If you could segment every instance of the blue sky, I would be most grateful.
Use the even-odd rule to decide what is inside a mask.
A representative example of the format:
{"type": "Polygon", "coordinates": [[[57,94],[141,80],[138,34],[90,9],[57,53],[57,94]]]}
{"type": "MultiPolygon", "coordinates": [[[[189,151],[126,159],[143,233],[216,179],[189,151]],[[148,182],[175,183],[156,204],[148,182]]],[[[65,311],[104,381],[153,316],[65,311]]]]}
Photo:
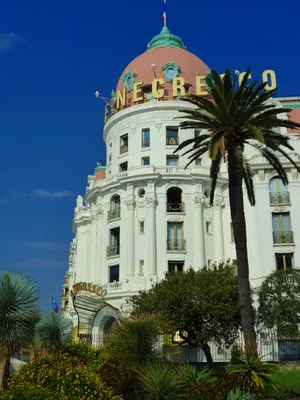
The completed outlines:
{"type": "MultiPolygon", "coordinates": [[[[160,31],[163,6],[163,0],[136,0],[92,1],[86,2],[70,0],[45,2],[34,0],[15,0],[2,3],[0,17],[0,132],[1,136],[0,157],[0,269],[24,271],[36,279],[40,289],[41,305],[44,310],[51,310],[51,304],[48,293],[52,292],[59,303],[64,274],[67,269],[69,243],[73,237],[71,230],[74,206],[77,194],[84,194],[87,175],[93,173],[97,161],[105,159],[105,147],[102,139],[103,117],[103,103],[93,97],[96,90],[105,96],[110,94],[127,64],[144,50],[150,39],[160,31]]],[[[171,32],[181,36],[189,51],[194,52],[211,67],[223,72],[226,67],[243,71],[251,65],[254,76],[259,78],[265,69],[275,69],[280,95],[300,95],[298,26],[299,2],[284,2],[277,0],[253,0],[243,6],[239,0],[209,2],[168,0],[168,26],[171,32]]]]}

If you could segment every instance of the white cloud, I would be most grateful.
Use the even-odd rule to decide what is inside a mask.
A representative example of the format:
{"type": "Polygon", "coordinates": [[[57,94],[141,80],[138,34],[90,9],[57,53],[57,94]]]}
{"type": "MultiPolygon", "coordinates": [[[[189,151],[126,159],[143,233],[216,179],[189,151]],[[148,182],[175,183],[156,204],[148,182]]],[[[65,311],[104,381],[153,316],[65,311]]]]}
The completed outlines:
{"type": "Polygon", "coordinates": [[[0,34],[0,52],[2,52],[9,51],[12,47],[20,42],[27,42],[27,40],[21,37],[16,35],[15,33],[11,32],[12,33],[4,34],[0,34]]]}
{"type": "Polygon", "coordinates": [[[36,189],[32,191],[32,194],[37,197],[48,198],[63,198],[68,197],[72,195],[72,192],[66,190],[55,192],[51,192],[46,190],[40,189],[36,189]]]}
{"type": "Polygon", "coordinates": [[[25,241],[24,246],[30,249],[39,250],[60,250],[66,248],[66,246],[65,245],[61,243],[45,242],[26,242],[25,241]]]}

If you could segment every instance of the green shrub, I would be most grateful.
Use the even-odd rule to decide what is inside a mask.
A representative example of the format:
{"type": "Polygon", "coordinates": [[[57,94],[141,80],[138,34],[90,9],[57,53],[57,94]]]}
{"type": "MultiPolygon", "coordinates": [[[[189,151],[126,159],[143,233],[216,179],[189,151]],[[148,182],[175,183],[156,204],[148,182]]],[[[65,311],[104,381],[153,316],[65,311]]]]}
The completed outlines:
{"type": "Polygon", "coordinates": [[[73,343],[67,346],[63,351],[64,354],[68,354],[70,356],[74,356],[78,358],[80,362],[87,365],[95,372],[97,372],[101,366],[105,361],[104,350],[100,348],[100,349],[93,348],[92,346],[85,342],[80,342],[78,343],[73,343]]]}
{"type": "Polygon", "coordinates": [[[195,382],[190,385],[187,389],[186,398],[189,400],[226,400],[226,394],[224,397],[224,395],[220,390],[219,385],[213,385],[210,383],[206,381],[201,381],[203,382],[195,382]]]}
{"type": "Polygon", "coordinates": [[[55,400],[83,400],[87,399],[92,400],[118,400],[123,398],[115,395],[111,388],[106,387],[98,375],[93,372],[88,366],[80,362],[80,358],[66,354],[54,355],[41,357],[22,367],[19,372],[13,375],[9,383],[9,390],[13,390],[17,387],[30,387],[39,390],[46,390],[56,395],[55,400]]]}
{"type": "Polygon", "coordinates": [[[45,389],[39,389],[33,388],[29,386],[12,386],[11,388],[6,391],[0,391],[0,400],[52,400],[56,400],[57,398],[56,394],[52,393],[45,389]]]}
{"type": "Polygon", "coordinates": [[[97,373],[105,384],[106,385],[113,388],[114,392],[119,395],[122,395],[125,399],[132,398],[133,394],[135,393],[135,389],[137,385],[137,375],[134,371],[122,368],[115,360],[109,360],[102,364],[98,370],[97,373]]]}
{"type": "Polygon", "coordinates": [[[194,383],[192,382],[197,382],[206,381],[210,383],[214,383],[216,382],[216,378],[214,374],[214,371],[211,370],[206,368],[202,368],[199,370],[195,367],[188,364],[182,367],[180,372],[182,383],[188,385],[194,383]]]}
{"type": "Polygon", "coordinates": [[[242,352],[236,344],[232,346],[231,353],[231,357],[230,364],[237,364],[239,359],[242,355],[242,352]]]}

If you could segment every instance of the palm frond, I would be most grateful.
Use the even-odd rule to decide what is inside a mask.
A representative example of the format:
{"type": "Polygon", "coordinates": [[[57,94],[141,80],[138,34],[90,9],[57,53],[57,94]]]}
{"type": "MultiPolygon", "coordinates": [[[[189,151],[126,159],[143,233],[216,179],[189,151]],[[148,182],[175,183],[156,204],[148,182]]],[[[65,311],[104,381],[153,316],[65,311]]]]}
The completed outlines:
{"type": "Polygon", "coordinates": [[[252,206],[254,206],[256,202],[255,199],[255,194],[253,180],[253,173],[250,165],[244,156],[243,159],[242,169],[243,175],[243,179],[245,183],[246,188],[249,201],[252,206]]]}
{"type": "Polygon", "coordinates": [[[221,152],[219,152],[216,157],[215,160],[212,161],[210,171],[211,184],[210,201],[210,205],[213,206],[214,200],[214,195],[220,170],[222,160],[222,156],[221,152]]]}

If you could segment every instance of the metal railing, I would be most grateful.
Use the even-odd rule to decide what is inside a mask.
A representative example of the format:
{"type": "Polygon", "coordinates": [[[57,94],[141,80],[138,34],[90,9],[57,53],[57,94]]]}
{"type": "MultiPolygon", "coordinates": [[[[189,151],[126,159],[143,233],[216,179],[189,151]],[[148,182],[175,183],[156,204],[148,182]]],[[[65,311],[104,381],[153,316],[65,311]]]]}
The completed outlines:
{"type": "Polygon", "coordinates": [[[112,257],[120,255],[120,245],[116,245],[112,246],[107,246],[107,257],[112,257]]]}
{"type": "Polygon", "coordinates": [[[108,211],[108,221],[120,218],[120,207],[119,207],[115,209],[113,209],[108,211]]]}
{"type": "Polygon", "coordinates": [[[167,251],[185,251],[186,249],[186,241],[184,240],[169,240],[168,238],[167,243],[167,251]]]}
{"type": "Polygon", "coordinates": [[[166,140],[166,144],[169,145],[177,145],[179,144],[179,140],[178,136],[173,136],[171,137],[167,137],[166,140]]]}
{"type": "Polygon", "coordinates": [[[185,211],[185,206],[184,202],[167,202],[166,205],[166,209],[167,213],[172,213],[174,212],[181,213],[185,211]]]}
{"type": "Polygon", "coordinates": [[[128,152],[128,145],[124,145],[120,146],[120,154],[123,154],[128,152]]]}
{"type": "Polygon", "coordinates": [[[293,232],[291,231],[274,231],[273,234],[273,243],[276,244],[287,244],[294,243],[293,234],[293,232]]]}
{"type": "Polygon", "coordinates": [[[290,194],[287,190],[286,192],[270,192],[270,203],[271,205],[286,204],[290,204],[290,194]]]}

